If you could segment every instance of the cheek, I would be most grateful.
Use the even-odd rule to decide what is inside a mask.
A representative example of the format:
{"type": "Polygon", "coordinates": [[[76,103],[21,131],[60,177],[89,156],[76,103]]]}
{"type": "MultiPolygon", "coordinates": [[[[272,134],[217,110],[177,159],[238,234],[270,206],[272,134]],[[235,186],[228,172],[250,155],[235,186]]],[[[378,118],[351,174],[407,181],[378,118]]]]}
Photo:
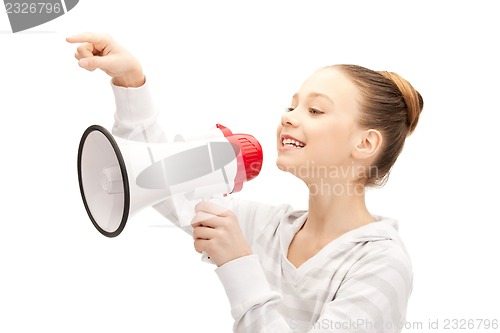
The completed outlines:
{"type": "Polygon", "coordinates": [[[326,164],[337,164],[341,163],[350,155],[349,132],[344,128],[340,126],[331,126],[328,130],[318,134],[316,137],[317,143],[315,151],[316,155],[326,164]]]}
{"type": "Polygon", "coordinates": [[[276,136],[278,140],[279,140],[283,127],[281,124],[278,124],[276,132],[276,136]]]}

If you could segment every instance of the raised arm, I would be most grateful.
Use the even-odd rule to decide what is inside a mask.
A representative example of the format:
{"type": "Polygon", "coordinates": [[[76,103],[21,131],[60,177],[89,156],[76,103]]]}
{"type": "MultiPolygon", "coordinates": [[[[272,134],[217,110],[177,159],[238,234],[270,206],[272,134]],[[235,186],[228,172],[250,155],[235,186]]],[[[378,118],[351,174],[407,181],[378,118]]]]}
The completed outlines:
{"type": "MultiPolygon", "coordinates": [[[[70,43],[79,43],[75,55],[80,67],[90,71],[100,69],[109,75],[112,79],[112,88],[116,103],[115,120],[112,131],[115,136],[130,140],[153,143],[166,142],[166,137],[157,120],[158,112],[153,103],[148,85],[140,63],[133,55],[107,34],[86,32],[65,39],[70,43]]],[[[155,205],[155,209],[172,222],[180,227],[191,235],[193,230],[191,226],[186,224],[186,217],[190,218],[195,215],[195,203],[178,197],[174,199],[169,198],[155,205]],[[185,221],[181,227],[180,219],[185,221]]],[[[232,209],[228,201],[227,209],[232,209]]]]}
{"type": "MultiPolygon", "coordinates": [[[[75,54],[79,66],[90,71],[100,69],[110,76],[116,104],[115,119],[112,131],[113,135],[130,140],[145,142],[165,142],[166,138],[163,131],[157,121],[158,113],[153,104],[142,67],[137,59],[126,49],[107,34],[86,32],[66,38],[68,43],[80,43],[75,54]]],[[[169,199],[154,206],[155,209],[174,223],[179,224],[172,201],[169,199]]],[[[192,234],[192,227],[183,227],[185,231],[192,234]]]]}

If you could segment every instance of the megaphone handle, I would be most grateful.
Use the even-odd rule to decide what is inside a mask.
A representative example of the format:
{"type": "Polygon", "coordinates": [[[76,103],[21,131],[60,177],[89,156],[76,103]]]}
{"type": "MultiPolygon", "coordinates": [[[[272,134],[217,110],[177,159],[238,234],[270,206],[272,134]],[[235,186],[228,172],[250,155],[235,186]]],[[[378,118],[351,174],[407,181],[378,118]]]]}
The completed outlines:
{"type": "Polygon", "coordinates": [[[204,262],[208,263],[215,264],[204,250],[202,253],[201,261],[202,260],[204,262]]]}
{"type": "MultiPolygon", "coordinates": [[[[208,263],[215,264],[208,255],[205,251],[203,251],[201,260],[204,262],[208,263]]],[[[209,200],[214,199],[216,199],[220,196],[214,195],[213,195],[208,198],[202,198],[201,201],[209,200]]]]}

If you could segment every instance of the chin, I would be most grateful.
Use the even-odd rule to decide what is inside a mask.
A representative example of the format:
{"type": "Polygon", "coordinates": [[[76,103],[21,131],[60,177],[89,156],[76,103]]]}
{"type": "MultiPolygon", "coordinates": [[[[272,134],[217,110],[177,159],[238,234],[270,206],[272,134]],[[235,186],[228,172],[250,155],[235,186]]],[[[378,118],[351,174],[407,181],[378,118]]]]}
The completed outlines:
{"type": "Polygon", "coordinates": [[[296,175],[296,170],[300,170],[301,166],[296,164],[289,160],[287,161],[286,162],[287,158],[279,155],[276,161],[276,165],[281,171],[288,172],[294,175],[296,175]]]}
{"type": "Polygon", "coordinates": [[[278,156],[276,160],[276,164],[277,168],[281,170],[282,171],[287,171],[287,165],[289,164],[285,163],[284,163],[283,159],[278,156]]]}

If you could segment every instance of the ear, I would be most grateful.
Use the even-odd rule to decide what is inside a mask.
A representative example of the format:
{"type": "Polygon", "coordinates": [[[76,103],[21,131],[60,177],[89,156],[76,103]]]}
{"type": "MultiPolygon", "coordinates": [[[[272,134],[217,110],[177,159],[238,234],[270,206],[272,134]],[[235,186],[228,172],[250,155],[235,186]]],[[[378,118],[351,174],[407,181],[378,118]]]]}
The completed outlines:
{"type": "Polygon", "coordinates": [[[375,157],[381,148],[383,139],[380,131],[374,129],[370,129],[364,131],[360,133],[360,135],[357,140],[357,144],[353,151],[353,157],[357,159],[369,159],[375,157]]]}

